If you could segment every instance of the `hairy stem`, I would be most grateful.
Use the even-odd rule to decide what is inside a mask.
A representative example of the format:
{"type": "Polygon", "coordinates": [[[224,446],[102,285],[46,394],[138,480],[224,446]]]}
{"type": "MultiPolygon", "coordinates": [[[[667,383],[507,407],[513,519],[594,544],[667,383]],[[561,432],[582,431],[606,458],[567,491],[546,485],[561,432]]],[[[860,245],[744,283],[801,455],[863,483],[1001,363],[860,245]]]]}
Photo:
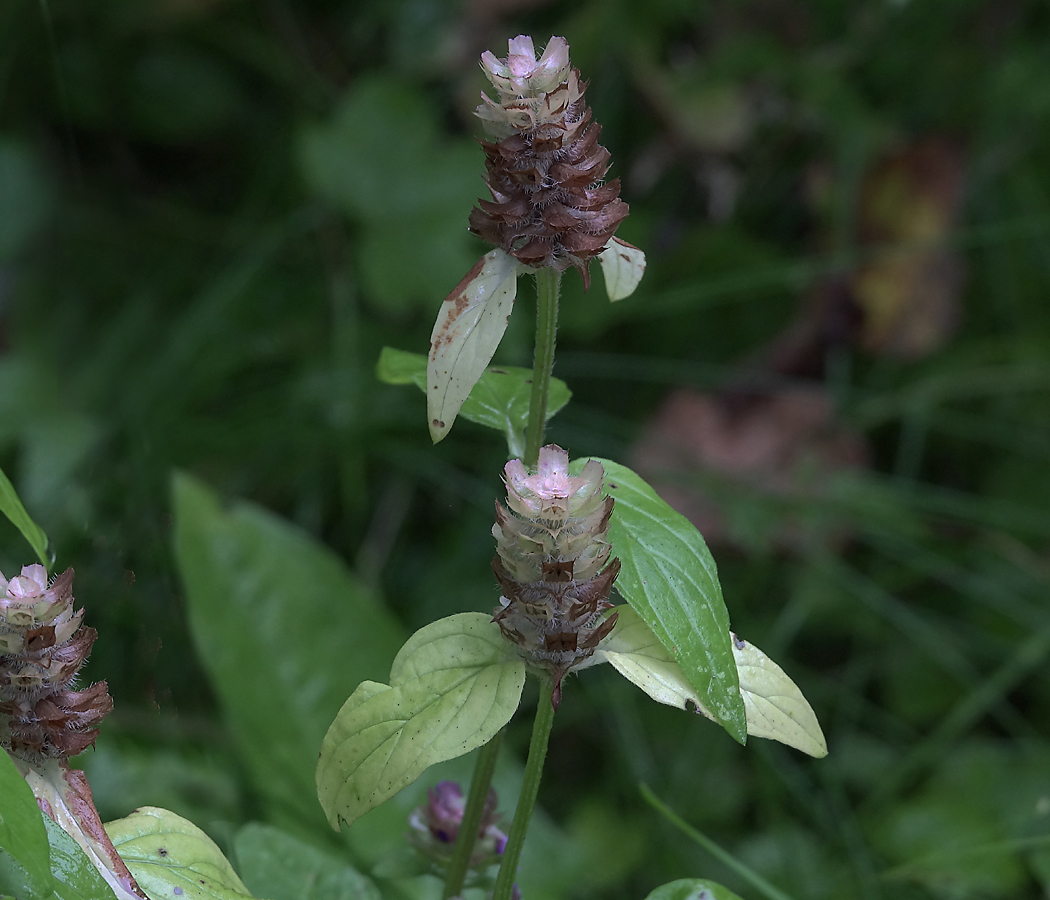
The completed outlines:
{"type": "Polygon", "coordinates": [[[448,900],[462,891],[477,838],[495,767],[505,730],[501,729],[480,751],[477,759],[467,802],[452,856],[447,869],[443,899],[448,900]]]}
{"type": "Polygon", "coordinates": [[[523,462],[528,468],[536,467],[539,451],[542,445],[555,352],[561,272],[549,267],[537,270],[537,315],[536,338],[529,416],[526,432],[526,448],[523,462]]]}
{"type": "Polygon", "coordinates": [[[553,681],[548,675],[542,679],[539,699],[521,791],[495,887],[492,900],[510,900],[520,857],[532,812],[534,808],[538,792],[555,712],[552,702],[553,681]]]}

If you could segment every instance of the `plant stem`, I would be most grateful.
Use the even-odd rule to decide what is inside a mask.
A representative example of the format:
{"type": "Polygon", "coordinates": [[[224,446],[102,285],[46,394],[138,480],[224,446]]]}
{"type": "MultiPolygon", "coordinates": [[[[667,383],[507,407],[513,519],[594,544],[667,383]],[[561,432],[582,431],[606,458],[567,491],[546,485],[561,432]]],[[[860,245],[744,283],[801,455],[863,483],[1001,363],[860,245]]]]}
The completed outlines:
{"type": "MultiPolygon", "coordinates": [[[[543,438],[555,352],[561,273],[553,268],[542,268],[537,273],[537,313],[535,353],[524,459],[525,466],[536,467],[543,438]]],[[[525,774],[525,780],[505,852],[494,900],[509,900],[518,862],[537,793],[554,713],[550,700],[552,683],[544,681],[525,774]],[[500,886],[505,879],[505,895],[499,895],[500,886]],[[509,872],[504,879],[504,868],[509,872]]],[[[469,867],[503,734],[502,729],[479,753],[463,818],[447,873],[443,899],[448,900],[461,892],[469,867]]]]}
{"type": "Polygon", "coordinates": [[[452,856],[447,869],[443,899],[448,900],[462,891],[477,838],[494,771],[505,730],[501,729],[480,751],[477,759],[467,802],[452,856]]]}
{"type": "Polygon", "coordinates": [[[545,426],[551,377],[555,352],[561,272],[550,267],[539,269],[536,274],[537,286],[537,314],[536,339],[529,416],[526,432],[526,445],[524,463],[529,469],[536,466],[545,426]]]}
{"type": "Polygon", "coordinates": [[[510,900],[520,857],[532,812],[536,801],[555,712],[552,703],[553,680],[548,676],[543,676],[539,699],[521,791],[495,887],[492,900],[510,900]]]}

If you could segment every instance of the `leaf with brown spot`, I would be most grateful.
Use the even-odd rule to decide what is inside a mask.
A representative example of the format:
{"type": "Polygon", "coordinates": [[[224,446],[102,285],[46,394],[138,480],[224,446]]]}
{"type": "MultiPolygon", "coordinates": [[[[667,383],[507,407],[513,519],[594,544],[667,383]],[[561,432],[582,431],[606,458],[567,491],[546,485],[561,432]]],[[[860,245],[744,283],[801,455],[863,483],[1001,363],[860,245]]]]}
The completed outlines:
{"type": "Polygon", "coordinates": [[[484,373],[504,333],[513,308],[519,264],[513,257],[498,249],[485,254],[443,302],[433,329],[427,367],[427,387],[428,419],[432,440],[436,443],[446,435],[472,389],[484,373]]]}

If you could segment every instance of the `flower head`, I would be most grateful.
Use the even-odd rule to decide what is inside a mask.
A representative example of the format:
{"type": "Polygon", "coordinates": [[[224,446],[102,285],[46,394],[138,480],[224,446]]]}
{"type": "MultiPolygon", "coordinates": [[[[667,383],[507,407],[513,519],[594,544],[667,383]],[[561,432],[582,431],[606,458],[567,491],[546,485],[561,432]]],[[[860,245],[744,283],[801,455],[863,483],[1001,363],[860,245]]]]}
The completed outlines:
{"type": "Polygon", "coordinates": [[[492,201],[481,200],[470,216],[470,229],[528,266],[564,269],[573,264],[589,283],[589,261],[604,250],[629,209],[619,197],[620,181],[603,182],[610,165],[610,153],[597,142],[601,130],[584,100],[585,86],[577,69],[571,67],[566,39],[555,36],[538,59],[531,38],[523,35],[510,40],[506,59],[497,59],[490,51],[481,56],[482,67],[498,93],[495,101],[483,93],[477,113],[496,142],[481,142],[486,154],[486,182],[492,194],[492,201]]]}
{"type": "Polygon", "coordinates": [[[83,610],[74,611],[72,590],[73,570],[69,569],[49,583],[45,567],[38,564],[23,567],[20,574],[8,580],[0,574],[0,745],[28,759],[63,758],[79,753],[93,743],[98,733],[96,726],[113,707],[104,681],[78,692],[69,689],[98,635],[93,628],[82,628],[83,610]]]}
{"type": "Polygon", "coordinates": [[[496,503],[496,524],[493,531],[498,547],[492,567],[503,592],[494,616],[505,637],[515,643],[525,661],[550,672],[555,678],[554,706],[560,701],[560,683],[565,674],[588,659],[615,624],[616,614],[601,618],[611,606],[607,599],[620,567],[619,560],[608,561],[611,549],[606,537],[613,506],[612,497],[604,497],[604,470],[600,463],[588,460],[578,477],[568,473],[568,454],[561,448],[551,444],[540,451],[537,471],[531,475],[519,460],[509,461],[504,470],[509,507],[496,503]]]}
{"type": "MultiPolygon", "coordinates": [[[[417,849],[442,866],[451,858],[466,808],[466,800],[458,783],[453,781],[442,781],[428,791],[427,803],[413,810],[409,818],[410,827],[409,840],[417,849]]],[[[496,792],[490,789],[483,811],[471,864],[473,869],[482,869],[498,861],[506,845],[507,835],[498,827],[496,811],[498,801],[496,792]]]]}

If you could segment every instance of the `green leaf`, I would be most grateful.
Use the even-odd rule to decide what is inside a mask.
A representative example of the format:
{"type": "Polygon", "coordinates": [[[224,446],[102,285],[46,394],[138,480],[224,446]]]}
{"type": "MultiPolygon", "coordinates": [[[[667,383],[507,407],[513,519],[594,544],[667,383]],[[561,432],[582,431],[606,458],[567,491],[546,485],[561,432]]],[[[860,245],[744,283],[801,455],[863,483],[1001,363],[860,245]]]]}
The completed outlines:
{"type": "Polygon", "coordinates": [[[0,510],[19,530],[28,542],[44,566],[50,568],[50,562],[47,551],[48,540],[45,533],[30,517],[7,476],[0,469],[0,510]]]}
{"type": "MultiPolygon", "coordinates": [[[[700,533],[688,520],[663,501],[647,483],[627,467],[602,458],[606,476],[606,487],[616,502],[609,529],[609,540],[622,566],[615,586],[659,639],[685,673],[691,687],[720,724],[740,743],[746,742],[746,716],[733,653],[728,614],[723,601],[715,563],[700,533]]],[[[587,460],[575,460],[571,469],[577,473],[587,460]]]]}
{"type": "Polygon", "coordinates": [[[503,251],[497,248],[483,256],[443,301],[432,331],[427,369],[427,413],[431,438],[436,444],[448,433],[461,407],[486,369],[506,329],[515,299],[519,262],[503,251]]]}
{"type": "Polygon", "coordinates": [[[391,668],[390,685],[364,681],[346,701],[324,739],[316,772],[317,793],[330,824],[338,830],[340,819],[349,824],[417,779],[430,765],[463,755],[487,742],[511,718],[518,705],[525,678],[525,667],[487,614],[463,613],[439,620],[417,631],[398,653],[391,668]]]}
{"type": "Polygon", "coordinates": [[[115,893],[83,850],[69,834],[46,815],[42,815],[50,846],[50,864],[54,880],[53,889],[58,900],[115,900],[115,893]]]}
{"type": "Polygon", "coordinates": [[[231,865],[211,839],[191,822],[169,811],[153,807],[142,807],[127,817],[105,824],[107,833],[141,888],[154,900],[239,900],[251,896],[231,865]]]}
{"type": "Polygon", "coordinates": [[[646,266],[646,260],[644,252],[638,248],[614,236],[598,256],[599,261],[605,280],[607,292],[610,301],[618,301],[632,294],[643,276],[646,266]]]}
{"type": "MultiPolygon", "coordinates": [[[[814,712],[798,688],[779,667],[755,646],[734,637],[733,647],[746,714],[747,731],[749,735],[775,740],[818,758],[827,755],[826,743],[814,712]]],[[[699,698],[680,668],[635,610],[622,607],[615,629],[595,653],[595,662],[608,661],[622,675],[660,703],[685,709],[692,707],[710,719],[715,718],[699,698]]]]}
{"type": "Polygon", "coordinates": [[[245,883],[254,891],[272,900],[381,900],[381,896],[374,883],[338,857],[322,851],[272,826],[253,823],[241,828],[234,840],[236,855],[245,883]]]}
{"type": "Polygon", "coordinates": [[[181,474],[174,480],[175,550],[188,601],[190,622],[200,656],[212,679],[257,787],[277,808],[323,827],[323,820],[314,798],[314,770],[321,739],[348,694],[364,679],[381,677],[404,637],[398,625],[332,552],[297,528],[256,507],[241,502],[224,511],[213,493],[196,480],[181,474]]]}
{"type": "MultiPolygon", "coordinates": [[[[481,376],[460,409],[459,415],[468,420],[503,432],[507,440],[510,455],[516,457],[524,455],[524,435],[528,419],[532,373],[531,369],[516,367],[488,367],[481,376]]],[[[427,357],[384,346],[377,363],[376,374],[380,381],[394,385],[414,384],[425,393],[427,381],[427,357]]],[[[552,377],[546,416],[548,420],[565,406],[571,397],[571,393],[564,381],[552,377]]]]}
{"type": "Polygon", "coordinates": [[[655,889],[647,896],[646,900],[742,900],[738,895],[716,882],[700,879],[680,879],[663,885],[655,889]]]}
{"type": "Polygon", "coordinates": [[[36,897],[48,897],[52,890],[53,879],[51,874],[48,836],[35,798],[32,791],[7,753],[0,747],[0,850],[7,854],[16,865],[15,871],[0,862],[0,894],[8,893],[16,895],[27,889],[36,897]],[[15,884],[4,883],[13,880],[15,884]]]}

